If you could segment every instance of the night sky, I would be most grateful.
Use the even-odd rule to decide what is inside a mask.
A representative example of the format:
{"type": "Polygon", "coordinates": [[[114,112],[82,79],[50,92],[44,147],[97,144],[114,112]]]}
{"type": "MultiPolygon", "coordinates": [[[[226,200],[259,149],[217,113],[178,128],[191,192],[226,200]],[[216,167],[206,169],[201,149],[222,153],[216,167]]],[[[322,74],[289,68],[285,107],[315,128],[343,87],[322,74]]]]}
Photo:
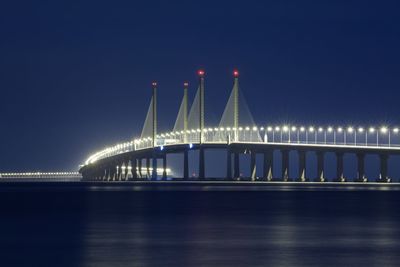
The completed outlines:
{"type": "Polygon", "coordinates": [[[400,125],[400,25],[399,6],[396,2],[378,1],[368,4],[363,1],[249,1],[8,1],[0,4],[0,171],[63,170],[76,170],[89,154],[108,145],[130,139],[140,134],[151,96],[151,82],[156,79],[159,84],[159,104],[160,130],[170,130],[173,126],[181,98],[183,81],[191,82],[190,97],[194,97],[196,86],[196,71],[203,67],[206,72],[206,122],[213,124],[219,120],[232,87],[232,70],[237,67],[241,73],[240,84],[256,121],[260,124],[279,123],[362,125],[400,125]]]}

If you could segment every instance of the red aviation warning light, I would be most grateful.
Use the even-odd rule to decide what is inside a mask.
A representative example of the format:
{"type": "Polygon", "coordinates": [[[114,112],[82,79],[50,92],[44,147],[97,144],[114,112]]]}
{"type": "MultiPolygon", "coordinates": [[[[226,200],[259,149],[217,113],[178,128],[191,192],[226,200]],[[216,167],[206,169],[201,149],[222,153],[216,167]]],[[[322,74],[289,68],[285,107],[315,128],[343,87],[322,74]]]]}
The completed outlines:
{"type": "Polygon", "coordinates": [[[238,70],[234,70],[233,72],[233,76],[236,78],[240,77],[239,76],[239,71],[238,70]]]}
{"type": "Polygon", "coordinates": [[[204,77],[205,73],[204,70],[200,70],[199,69],[198,74],[200,77],[204,77]]]}

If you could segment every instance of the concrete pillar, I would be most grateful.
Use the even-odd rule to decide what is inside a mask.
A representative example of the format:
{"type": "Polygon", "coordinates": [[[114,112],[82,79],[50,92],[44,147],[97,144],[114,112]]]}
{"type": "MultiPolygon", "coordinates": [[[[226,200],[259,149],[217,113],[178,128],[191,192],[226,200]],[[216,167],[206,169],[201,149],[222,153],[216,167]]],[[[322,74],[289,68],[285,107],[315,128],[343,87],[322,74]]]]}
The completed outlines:
{"type": "Polygon", "coordinates": [[[256,151],[252,150],[251,150],[250,154],[251,158],[250,163],[250,177],[252,181],[255,181],[256,177],[256,151]]]}
{"type": "Polygon", "coordinates": [[[363,153],[358,153],[357,156],[357,176],[356,181],[359,182],[367,182],[367,179],[365,175],[365,154],[363,153]]]}
{"type": "Polygon", "coordinates": [[[227,180],[232,180],[232,154],[229,148],[227,150],[227,172],[226,176],[227,180]]]}
{"type": "Polygon", "coordinates": [[[379,182],[390,182],[390,178],[388,176],[388,161],[389,155],[387,154],[380,154],[380,175],[378,181],[379,182]]]}
{"type": "Polygon", "coordinates": [[[284,181],[288,181],[289,179],[289,150],[281,150],[282,160],[282,180],[284,181]]]}
{"type": "Polygon", "coordinates": [[[199,179],[205,179],[205,156],[204,149],[200,144],[199,153],[199,179]]]}
{"type": "Polygon", "coordinates": [[[188,149],[186,149],[184,150],[184,154],[183,171],[183,178],[186,180],[190,179],[189,178],[189,162],[188,153],[188,149]]]}
{"type": "Polygon", "coordinates": [[[150,167],[150,158],[148,157],[146,157],[146,175],[148,179],[151,178],[150,167]]]}
{"type": "Polygon", "coordinates": [[[316,152],[317,156],[317,182],[325,182],[326,180],[324,174],[324,152],[320,151],[318,151],[316,152]]]}
{"type": "Polygon", "coordinates": [[[140,178],[143,178],[142,171],[142,158],[139,158],[138,161],[138,173],[140,178]]]}
{"type": "Polygon", "coordinates": [[[267,181],[271,181],[273,178],[273,150],[268,150],[264,152],[263,171],[263,176],[267,181]]]}
{"type": "Polygon", "coordinates": [[[337,164],[336,173],[336,181],[339,182],[345,182],[346,180],[344,176],[344,172],[343,161],[344,153],[342,152],[336,152],[336,160],[337,164]]]}
{"type": "Polygon", "coordinates": [[[162,161],[163,159],[163,170],[162,179],[165,180],[167,179],[167,157],[165,152],[163,155],[162,161]]]}
{"type": "Polygon", "coordinates": [[[157,180],[157,157],[155,153],[153,153],[152,162],[152,174],[151,179],[153,180],[157,180]]]}
{"type": "Polygon", "coordinates": [[[135,180],[138,178],[137,171],[137,159],[133,157],[131,159],[131,167],[132,167],[131,171],[132,175],[132,179],[135,180]]]}
{"type": "Polygon", "coordinates": [[[306,151],[300,150],[298,151],[299,163],[299,174],[298,181],[303,182],[307,181],[306,174],[306,151]]]}
{"type": "Polygon", "coordinates": [[[240,177],[240,165],[239,154],[238,152],[234,152],[234,177],[235,179],[239,179],[240,177]]]}

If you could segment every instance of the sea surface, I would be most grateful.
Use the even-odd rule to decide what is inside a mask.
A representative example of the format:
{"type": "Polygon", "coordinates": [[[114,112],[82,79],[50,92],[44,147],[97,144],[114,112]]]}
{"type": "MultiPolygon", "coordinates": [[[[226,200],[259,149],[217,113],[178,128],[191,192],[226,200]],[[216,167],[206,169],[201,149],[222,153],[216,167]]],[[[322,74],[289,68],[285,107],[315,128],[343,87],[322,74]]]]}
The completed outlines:
{"type": "Polygon", "coordinates": [[[310,189],[288,190],[278,187],[267,190],[213,190],[208,187],[186,190],[182,188],[164,190],[156,187],[146,190],[125,187],[83,186],[68,187],[64,184],[47,186],[23,184],[10,186],[2,184],[0,188],[0,266],[58,267],[71,266],[115,267],[120,266],[400,266],[400,191],[386,190],[372,190],[310,189]]]}

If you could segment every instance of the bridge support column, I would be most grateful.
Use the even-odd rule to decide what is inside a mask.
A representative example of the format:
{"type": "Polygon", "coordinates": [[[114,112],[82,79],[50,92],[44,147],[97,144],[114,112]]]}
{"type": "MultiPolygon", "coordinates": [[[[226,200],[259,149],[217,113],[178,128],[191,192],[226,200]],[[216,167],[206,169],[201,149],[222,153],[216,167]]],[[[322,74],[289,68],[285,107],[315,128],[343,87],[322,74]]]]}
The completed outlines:
{"type": "Polygon", "coordinates": [[[157,157],[155,153],[155,151],[152,158],[152,170],[151,179],[153,180],[157,180],[157,157]]]}
{"type": "Polygon", "coordinates": [[[145,178],[149,179],[151,178],[150,167],[150,158],[148,157],[146,157],[146,175],[147,177],[145,178]]]}
{"type": "Polygon", "coordinates": [[[107,166],[105,170],[105,176],[104,174],[103,181],[104,181],[108,180],[109,176],[109,169],[107,166]]]}
{"type": "Polygon", "coordinates": [[[264,152],[263,171],[263,176],[267,181],[271,181],[273,178],[273,150],[268,150],[264,152]]]}
{"type": "Polygon", "coordinates": [[[336,152],[336,161],[337,165],[336,172],[336,177],[335,181],[338,182],[345,182],[346,180],[344,176],[344,168],[343,161],[344,153],[342,152],[336,152]]]}
{"type": "Polygon", "coordinates": [[[137,159],[133,157],[131,159],[131,167],[132,179],[135,180],[136,180],[138,176],[137,173],[137,159]]]}
{"type": "Polygon", "coordinates": [[[326,180],[324,174],[324,152],[320,151],[318,151],[316,152],[317,156],[317,182],[325,182],[326,180]]]}
{"type": "Polygon", "coordinates": [[[116,181],[121,181],[122,179],[122,171],[123,173],[122,169],[122,165],[117,166],[119,165],[117,165],[116,170],[117,174],[116,175],[116,181]]]}
{"type": "Polygon", "coordinates": [[[199,179],[204,180],[205,178],[205,156],[204,149],[200,144],[199,153],[199,179]]]}
{"type": "Polygon", "coordinates": [[[227,172],[226,176],[227,180],[232,180],[232,154],[229,148],[227,148],[227,172]]]}
{"type": "Polygon", "coordinates": [[[282,180],[284,181],[288,181],[289,179],[289,150],[281,150],[282,160],[282,180]]]}
{"type": "Polygon", "coordinates": [[[361,153],[358,153],[357,156],[357,175],[356,182],[367,182],[367,179],[365,175],[365,154],[361,153]]]}
{"type": "Polygon", "coordinates": [[[307,181],[306,174],[306,151],[300,150],[298,151],[299,163],[299,174],[298,181],[303,182],[307,181]]]}
{"type": "Polygon", "coordinates": [[[390,182],[391,180],[388,176],[388,161],[389,155],[387,154],[380,154],[380,175],[378,180],[376,181],[381,182],[390,182]]]}
{"type": "Polygon", "coordinates": [[[185,149],[183,153],[184,158],[183,167],[183,176],[184,180],[188,180],[189,178],[189,164],[188,149],[185,149]]]}
{"type": "Polygon", "coordinates": [[[142,170],[142,166],[143,160],[144,159],[140,158],[138,160],[138,172],[139,178],[143,178],[142,170]]]}
{"type": "Polygon", "coordinates": [[[236,179],[240,179],[240,165],[239,154],[238,152],[234,152],[234,178],[236,179]]]}
{"type": "Polygon", "coordinates": [[[163,158],[162,156],[163,164],[163,170],[162,179],[165,180],[167,179],[167,157],[166,153],[163,153],[163,158]]]}
{"type": "Polygon", "coordinates": [[[255,181],[256,177],[256,151],[252,150],[251,149],[250,155],[251,159],[250,160],[250,177],[252,181],[255,181]]]}

